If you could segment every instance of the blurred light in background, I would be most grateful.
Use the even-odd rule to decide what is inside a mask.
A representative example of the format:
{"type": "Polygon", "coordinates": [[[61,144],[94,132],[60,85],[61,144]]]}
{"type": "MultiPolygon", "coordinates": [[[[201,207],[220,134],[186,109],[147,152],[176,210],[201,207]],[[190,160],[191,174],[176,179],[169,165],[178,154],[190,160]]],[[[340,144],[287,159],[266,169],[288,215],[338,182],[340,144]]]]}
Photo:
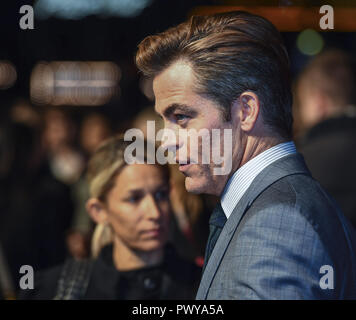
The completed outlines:
{"type": "Polygon", "coordinates": [[[140,14],[142,10],[151,4],[154,0],[38,0],[35,4],[34,10],[37,17],[43,19],[53,16],[65,19],[79,19],[91,15],[102,15],[128,17],[134,17],[140,14]]]}
{"type": "MultiPolygon", "coordinates": [[[[279,31],[288,32],[299,32],[306,29],[320,30],[320,20],[323,15],[319,13],[322,0],[319,5],[315,4],[306,5],[307,2],[314,2],[303,0],[293,1],[293,6],[289,6],[287,1],[281,2],[279,7],[274,6],[276,1],[271,0],[267,6],[265,1],[259,1],[265,5],[263,6],[256,5],[258,1],[236,0],[226,1],[232,5],[201,6],[195,7],[189,12],[189,16],[196,15],[202,15],[239,10],[247,11],[251,13],[259,15],[267,19],[274,24],[279,31]],[[239,5],[232,4],[239,2],[239,5]]],[[[344,0],[329,0],[329,4],[335,8],[334,13],[334,19],[335,23],[333,31],[344,32],[356,32],[356,0],[344,0]]]]}
{"type": "Polygon", "coordinates": [[[16,69],[15,67],[11,62],[7,61],[0,61],[0,89],[4,90],[14,85],[15,81],[16,83],[17,75],[16,69]]]}
{"type": "Polygon", "coordinates": [[[320,53],[324,46],[324,41],[322,37],[319,33],[314,30],[310,29],[306,29],[299,34],[297,40],[297,46],[298,48],[303,54],[308,55],[315,55],[319,53],[320,53]]]}
{"type": "Polygon", "coordinates": [[[119,93],[119,81],[121,77],[121,70],[115,63],[107,61],[98,62],[62,61],[55,61],[51,62],[40,62],[34,68],[31,75],[30,84],[30,94],[32,102],[36,104],[61,105],[98,106],[109,102],[111,98],[119,93]]]}

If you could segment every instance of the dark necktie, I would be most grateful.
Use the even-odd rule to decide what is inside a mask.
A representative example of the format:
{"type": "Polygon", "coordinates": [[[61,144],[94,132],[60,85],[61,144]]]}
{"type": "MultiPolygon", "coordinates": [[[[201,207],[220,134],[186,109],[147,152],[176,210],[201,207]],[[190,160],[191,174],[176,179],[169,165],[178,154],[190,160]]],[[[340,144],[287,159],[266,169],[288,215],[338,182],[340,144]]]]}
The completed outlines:
{"type": "Polygon", "coordinates": [[[206,248],[204,263],[204,271],[218,238],[227,220],[226,216],[221,206],[220,202],[220,200],[214,209],[209,221],[209,223],[210,231],[206,248]]]}

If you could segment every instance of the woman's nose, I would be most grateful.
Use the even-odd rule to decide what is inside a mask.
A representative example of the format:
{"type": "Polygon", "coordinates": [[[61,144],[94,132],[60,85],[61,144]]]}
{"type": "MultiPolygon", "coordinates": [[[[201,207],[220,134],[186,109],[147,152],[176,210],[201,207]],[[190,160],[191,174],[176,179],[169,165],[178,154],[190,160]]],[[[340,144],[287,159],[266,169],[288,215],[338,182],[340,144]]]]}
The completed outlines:
{"type": "Polygon", "coordinates": [[[161,213],[158,205],[153,196],[149,195],[151,196],[147,196],[145,209],[146,213],[146,216],[150,218],[148,219],[152,219],[156,220],[160,219],[161,215],[161,213]]]}

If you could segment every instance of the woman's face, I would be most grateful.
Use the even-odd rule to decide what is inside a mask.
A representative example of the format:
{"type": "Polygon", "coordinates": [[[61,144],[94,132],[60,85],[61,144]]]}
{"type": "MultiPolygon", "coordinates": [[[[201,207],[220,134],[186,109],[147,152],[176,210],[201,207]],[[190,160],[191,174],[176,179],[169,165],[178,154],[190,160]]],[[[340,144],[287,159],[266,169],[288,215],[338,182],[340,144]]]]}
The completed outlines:
{"type": "Polygon", "coordinates": [[[169,183],[162,170],[159,166],[146,164],[133,164],[126,166],[116,178],[114,186],[108,194],[106,203],[107,219],[117,237],[128,247],[134,250],[144,251],[148,251],[160,249],[166,243],[168,236],[168,229],[170,212],[169,193],[169,183]]]}

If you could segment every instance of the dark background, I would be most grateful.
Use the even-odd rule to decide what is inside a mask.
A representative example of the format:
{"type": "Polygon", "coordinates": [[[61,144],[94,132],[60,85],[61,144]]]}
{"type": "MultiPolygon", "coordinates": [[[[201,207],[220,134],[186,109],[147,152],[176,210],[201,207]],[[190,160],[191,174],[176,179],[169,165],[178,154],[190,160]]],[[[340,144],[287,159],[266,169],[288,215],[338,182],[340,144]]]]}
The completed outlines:
{"type": "MultiPolygon", "coordinates": [[[[120,81],[121,95],[104,106],[96,107],[89,107],[90,111],[99,111],[105,113],[112,119],[119,119],[123,121],[132,117],[142,108],[150,104],[138,88],[139,74],[134,63],[134,56],[138,44],[145,36],[162,31],[185,20],[193,8],[200,6],[232,4],[236,5],[247,4],[251,6],[258,5],[283,6],[298,5],[323,5],[326,1],[243,1],[203,0],[199,1],[179,0],[174,1],[160,0],[155,0],[136,17],[126,18],[115,16],[90,16],[77,20],[63,19],[52,17],[45,20],[35,19],[35,30],[22,30],[19,26],[19,20],[22,16],[19,12],[19,8],[24,4],[34,5],[34,1],[26,0],[2,0],[0,15],[0,60],[9,60],[14,64],[17,70],[17,81],[12,87],[5,90],[0,90],[0,102],[1,114],[6,113],[16,99],[23,97],[29,100],[29,81],[32,69],[38,61],[69,60],[108,60],[116,62],[122,70],[122,77],[120,81]]],[[[320,32],[325,42],[325,47],[335,47],[344,49],[353,54],[356,54],[356,32],[332,32],[320,32]]],[[[283,32],[283,36],[290,55],[292,74],[294,78],[311,57],[303,54],[296,48],[296,40],[299,32],[283,32]]],[[[88,111],[88,107],[68,107],[74,118],[80,118],[88,111]]],[[[350,5],[351,1],[346,1],[346,5],[350,5]]],[[[339,6],[344,1],[337,1],[339,6]]],[[[118,126],[117,122],[112,125],[118,126]]]]}

